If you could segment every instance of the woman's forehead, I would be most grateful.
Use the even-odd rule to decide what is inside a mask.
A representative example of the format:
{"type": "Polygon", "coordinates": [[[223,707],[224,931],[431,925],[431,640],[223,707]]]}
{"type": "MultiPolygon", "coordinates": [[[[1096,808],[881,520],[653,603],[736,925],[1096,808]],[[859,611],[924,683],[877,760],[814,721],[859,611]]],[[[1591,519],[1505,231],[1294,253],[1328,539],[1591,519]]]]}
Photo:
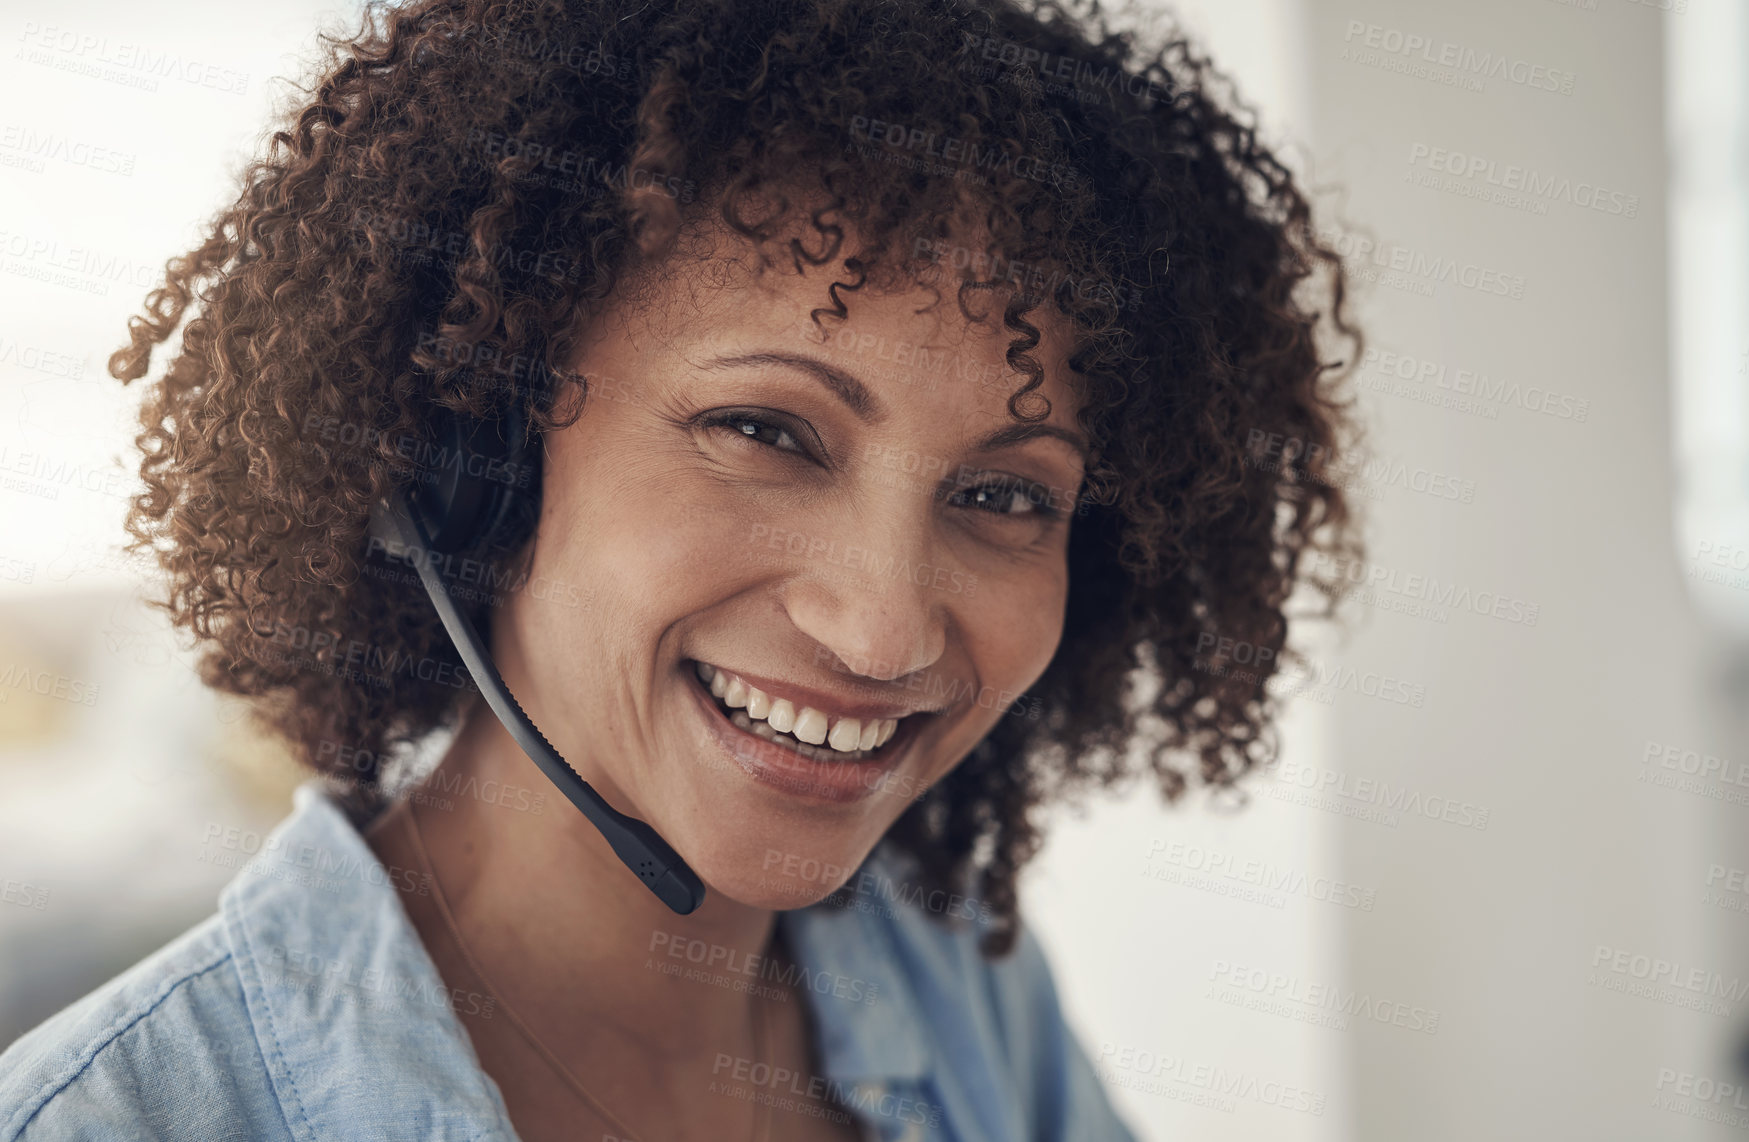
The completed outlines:
{"type": "MultiPolygon", "coordinates": [[[[957,291],[911,281],[837,290],[845,313],[833,310],[830,286],[855,279],[843,264],[805,268],[777,267],[759,274],[740,261],[733,272],[701,264],[694,272],[671,272],[643,287],[640,306],[615,320],[621,345],[664,346],[691,362],[792,356],[815,357],[899,401],[913,401],[929,407],[985,408],[1007,419],[1007,397],[1027,381],[1027,373],[1008,360],[1009,348],[1024,335],[1002,324],[1004,299],[1000,293],[973,293],[968,299],[972,319],[961,312],[957,291]]],[[[1067,402],[1066,413],[1078,406],[1078,393],[1068,362],[1072,335],[1066,318],[1040,308],[1025,317],[1039,332],[1039,343],[1027,353],[1045,372],[1039,391],[1055,408],[1067,402]]],[[[591,345],[614,334],[604,327],[585,339],[591,345]]]]}
{"type": "MultiPolygon", "coordinates": [[[[726,226],[715,208],[707,206],[663,255],[636,263],[597,318],[612,310],[644,327],[645,334],[669,337],[702,327],[715,333],[756,332],[786,343],[821,345],[889,371],[911,364],[921,369],[951,368],[956,375],[977,375],[1010,390],[1027,375],[1007,362],[1008,348],[1029,335],[1005,324],[1004,313],[1017,288],[1012,282],[965,291],[962,310],[961,272],[936,261],[923,266],[911,259],[912,243],[890,243],[879,263],[869,265],[855,229],[846,223],[841,248],[823,263],[795,265],[786,255],[793,240],[817,257],[826,241],[805,209],[794,209],[782,228],[762,246],[726,226]]],[[[1049,304],[1033,304],[1023,315],[1040,340],[1027,354],[1046,371],[1046,388],[1068,396],[1075,384],[1068,362],[1078,341],[1072,321],[1049,304]]],[[[975,229],[960,228],[951,239],[952,249],[976,250],[981,260],[985,246],[975,229]]]]}

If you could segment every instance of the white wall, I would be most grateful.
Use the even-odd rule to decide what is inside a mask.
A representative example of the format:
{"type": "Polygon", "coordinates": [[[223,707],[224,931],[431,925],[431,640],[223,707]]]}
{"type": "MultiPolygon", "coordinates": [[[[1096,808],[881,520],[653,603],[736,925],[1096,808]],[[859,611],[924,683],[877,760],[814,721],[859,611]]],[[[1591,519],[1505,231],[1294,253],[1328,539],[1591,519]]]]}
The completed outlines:
{"type": "MultiPolygon", "coordinates": [[[[1635,955],[1714,973],[1736,995],[1749,967],[1708,936],[1718,911],[1701,903],[1709,864],[1744,864],[1708,826],[1709,800],[1645,781],[1672,772],[1643,762],[1649,742],[1731,756],[1713,726],[1717,651],[1687,597],[1673,536],[1661,32],[1678,15],[1615,0],[1592,4],[1351,0],[1312,4],[1308,42],[1317,147],[1330,177],[1349,187],[1348,212],[1411,266],[1438,257],[1523,280],[1521,299],[1441,281],[1424,297],[1416,272],[1371,285],[1365,311],[1377,346],[1458,370],[1591,402],[1585,422],[1495,399],[1492,416],[1422,400],[1443,393],[1434,380],[1367,393],[1381,453],[1467,481],[1474,502],[1452,502],[1387,486],[1377,511],[1375,564],[1404,576],[1419,573],[1541,605],[1536,625],[1454,610],[1443,623],[1378,608],[1350,653],[1426,681],[1424,710],[1337,711],[1329,755],[1339,772],[1490,808],[1486,831],[1408,817],[1394,830],[1344,822],[1337,839],[1347,875],[1379,885],[1390,906],[1349,926],[1347,978],[1376,994],[1411,997],[1444,1013],[1436,1035],[1369,1025],[1347,1039],[1357,1139],[1691,1138],[1706,1130],[1662,1071],[1732,1081],[1724,1047],[1744,1024],[1741,1000],[1716,1000],[1724,1015],[1689,1010],[1682,986],[1635,996],[1635,955]],[[1433,188],[1416,183],[1435,147],[1483,158],[1503,181],[1509,165],[1619,193],[1602,211],[1556,200],[1543,213],[1464,193],[1488,189],[1487,169],[1433,188]],[[1454,68],[1407,74],[1380,66],[1397,37],[1423,36],[1435,61],[1447,43],[1528,65],[1470,90],[1438,80],[1454,68]],[[1549,68],[1572,92],[1540,90],[1549,68]]],[[[1730,813],[1740,854],[1743,806],[1730,813]]]]}

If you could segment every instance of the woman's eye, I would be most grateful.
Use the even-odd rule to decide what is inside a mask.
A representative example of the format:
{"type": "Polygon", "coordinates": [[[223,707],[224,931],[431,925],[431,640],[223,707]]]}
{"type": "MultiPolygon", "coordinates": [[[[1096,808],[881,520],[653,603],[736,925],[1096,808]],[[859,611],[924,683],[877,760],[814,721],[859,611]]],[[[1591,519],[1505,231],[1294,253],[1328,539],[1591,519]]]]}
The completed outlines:
{"type": "Polygon", "coordinates": [[[956,502],[979,511],[997,515],[1033,515],[1043,518],[1052,518],[1059,514],[1058,510],[1050,505],[1048,491],[1041,486],[1013,481],[999,481],[961,489],[953,497],[956,502]]]}
{"type": "Polygon", "coordinates": [[[786,451],[807,455],[807,451],[791,431],[776,423],[743,413],[729,413],[708,417],[704,423],[710,427],[724,427],[757,442],[786,451]]]}

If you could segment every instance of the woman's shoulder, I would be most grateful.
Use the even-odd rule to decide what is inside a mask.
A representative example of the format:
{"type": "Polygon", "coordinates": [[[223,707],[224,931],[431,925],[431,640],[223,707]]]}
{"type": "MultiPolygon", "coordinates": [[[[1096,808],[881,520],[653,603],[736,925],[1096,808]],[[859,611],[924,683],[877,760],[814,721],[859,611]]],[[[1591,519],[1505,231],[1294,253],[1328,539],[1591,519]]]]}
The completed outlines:
{"type": "Polygon", "coordinates": [[[217,913],[23,1035],[0,1055],[0,1142],[46,1139],[155,1136],[225,1137],[247,1122],[253,1138],[285,1137],[220,917],[217,913]]]}
{"type": "Polygon", "coordinates": [[[497,1087],[482,1071],[452,1005],[475,999],[446,988],[404,912],[392,878],[340,807],[311,782],[296,791],[294,809],[220,893],[218,913],[27,1034],[0,1056],[0,1142],[155,1137],[317,1141],[338,1137],[407,1137],[458,1142],[514,1137],[497,1087]]]}
{"type": "Polygon", "coordinates": [[[913,1090],[931,1114],[954,1121],[956,1137],[1127,1140],[1134,1137],[1112,1108],[1085,1051],[1063,1016],[1051,965],[1033,930],[1022,921],[1008,954],[988,957],[981,946],[994,921],[993,911],[968,895],[921,885],[903,858],[882,845],[844,887],[841,907],[816,906],[789,915],[789,935],[803,969],[799,982],[820,997],[813,1001],[830,1076],[913,1090]]]}
{"type": "Polygon", "coordinates": [[[972,895],[922,883],[904,856],[883,844],[844,886],[845,911],[860,914],[862,932],[874,939],[864,947],[882,949],[894,968],[903,975],[906,989],[923,993],[925,1003],[945,996],[932,993],[951,992],[962,1002],[976,1002],[998,1021],[1005,1045],[1024,1035],[1031,1023],[1060,1017],[1056,987],[1048,959],[1031,926],[1020,919],[1008,952],[994,956],[984,953],[983,942],[997,924],[994,908],[972,895]]]}

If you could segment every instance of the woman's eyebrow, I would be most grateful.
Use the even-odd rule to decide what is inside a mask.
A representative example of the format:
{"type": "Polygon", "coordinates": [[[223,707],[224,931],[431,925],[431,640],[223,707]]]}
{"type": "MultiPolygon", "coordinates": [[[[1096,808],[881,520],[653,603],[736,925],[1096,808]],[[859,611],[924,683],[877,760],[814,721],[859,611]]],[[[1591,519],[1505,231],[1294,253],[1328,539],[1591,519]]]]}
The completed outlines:
{"type": "MultiPolygon", "coordinates": [[[[781,366],[803,372],[820,381],[861,419],[875,424],[885,418],[885,411],[866,385],[852,375],[816,358],[803,354],[767,351],[739,355],[714,357],[702,363],[703,368],[713,370],[739,368],[781,366]]],[[[1085,467],[1091,451],[1086,438],[1079,432],[1050,424],[1019,423],[997,429],[972,446],[973,452],[990,452],[1035,438],[1053,438],[1063,441],[1076,451],[1085,467]]]]}
{"type": "Polygon", "coordinates": [[[749,354],[714,358],[703,363],[702,367],[713,370],[730,368],[784,366],[807,373],[823,383],[862,420],[873,423],[885,418],[885,412],[866,386],[856,378],[816,358],[799,354],[776,352],[761,352],[749,354]]]}
{"type": "Polygon", "coordinates": [[[1090,450],[1087,440],[1081,433],[1050,424],[1020,423],[999,429],[985,437],[972,448],[978,452],[988,452],[1036,438],[1049,438],[1063,441],[1077,452],[1084,466],[1089,462],[1090,450]]]}

